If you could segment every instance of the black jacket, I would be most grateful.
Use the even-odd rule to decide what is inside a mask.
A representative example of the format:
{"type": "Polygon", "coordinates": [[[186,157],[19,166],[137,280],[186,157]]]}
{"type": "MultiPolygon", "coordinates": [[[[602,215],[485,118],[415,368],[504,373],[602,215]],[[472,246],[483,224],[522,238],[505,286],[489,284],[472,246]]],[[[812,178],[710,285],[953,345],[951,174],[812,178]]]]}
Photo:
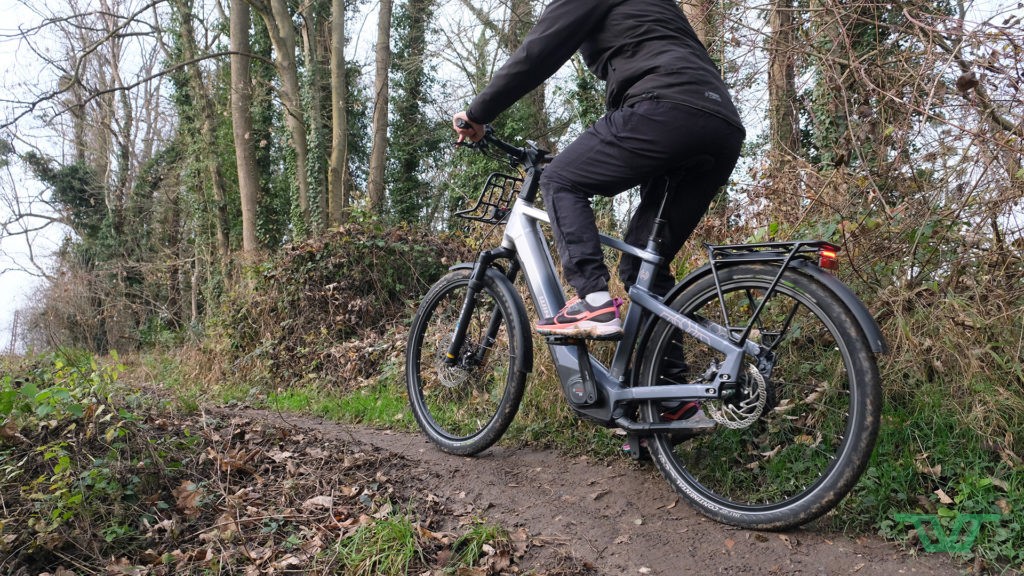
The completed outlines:
{"type": "Polygon", "coordinates": [[[742,128],[740,119],[718,70],[679,7],[675,0],[551,0],[521,46],[495,74],[490,83],[472,102],[467,111],[468,118],[479,123],[488,123],[530,91],[554,74],[578,49],[589,69],[599,78],[606,81],[606,106],[610,110],[625,106],[639,99],[659,99],[681,103],[715,114],[742,128]]]}

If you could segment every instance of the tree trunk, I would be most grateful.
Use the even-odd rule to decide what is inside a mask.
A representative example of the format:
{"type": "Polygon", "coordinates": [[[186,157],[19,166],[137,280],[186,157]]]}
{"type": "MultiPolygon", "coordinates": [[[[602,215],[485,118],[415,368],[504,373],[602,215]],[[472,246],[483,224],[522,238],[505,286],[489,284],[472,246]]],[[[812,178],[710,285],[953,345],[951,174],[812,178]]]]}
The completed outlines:
{"type": "Polygon", "coordinates": [[[327,139],[329,128],[324,108],[324,100],[329,97],[329,86],[324,75],[328,67],[329,55],[328,38],[323,24],[328,18],[324,5],[324,0],[302,2],[300,9],[302,17],[301,29],[303,41],[305,102],[307,113],[307,124],[309,128],[309,152],[308,156],[310,196],[311,207],[314,203],[317,209],[313,217],[318,233],[325,229],[328,218],[327,161],[328,148],[327,139]]]}
{"type": "Polygon", "coordinates": [[[230,254],[228,209],[225,190],[225,182],[219,162],[216,156],[215,129],[217,119],[211,95],[203,79],[202,72],[197,62],[198,54],[192,22],[193,17],[191,0],[173,0],[172,6],[179,11],[181,20],[181,38],[184,62],[192,62],[187,67],[191,89],[196,102],[199,107],[201,136],[204,148],[202,152],[211,178],[211,184],[214,194],[217,247],[222,263],[227,263],[230,254]]]}
{"type": "Polygon", "coordinates": [[[285,110],[285,118],[295,153],[295,174],[298,190],[298,202],[302,223],[305,228],[304,232],[308,232],[311,228],[308,176],[308,147],[305,118],[301,103],[301,94],[296,61],[296,31],[286,0],[270,0],[269,4],[265,2],[250,0],[250,5],[258,10],[265,23],[275,51],[275,65],[281,80],[280,96],[285,110]]]}
{"type": "Polygon", "coordinates": [[[771,35],[769,42],[769,61],[768,80],[770,131],[770,144],[777,157],[799,154],[800,146],[799,129],[796,108],[794,28],[794,6],[792,0],[774,0],[769,20],[771,35]]]}
{"type": "Polygon", "coordinates": [[[388,77],[391,59],[390,36],[392,13],[392,0],[381,0],[378,24],[378,34],[376,44],[376,72],[374,96],[374,109],[372,121],[373,138],[369,168],[368,191],[371,213],[384,215],[385,183],[384,179],[387,143],[389,86],[388,77]]]}
{"type": "Polygon", "coordinates": [[[337,226],[342,222],[348,203],[347,176],[348,148],[347,89],[345,47],[345,0],[332,0],[332,17],[330,47],[331,52],[332,136],[332,146],[328,174],[328,209],[330,226],[337,226]]]}
{"type": "Polygon", "coordinates": [[[251,22],[250,7],[242,0],[230,0],[230,46],[232,53],[230,60],[231,76],[231,111],[235,152],[238,176],[242,222],[242,235],[243,253],[252,254],[258,250],[257,227],[257,210],[259,194],[259,179],[257,175],[252,137],[253,132],[251,112],[252,104],[252,88],[250,68],[251,59],[248,55],[250,51],[249,33],[251,22]]]}
{"type": "Polygon", "coordinates": [[[714,10],[715,11],[716,3],[709,0],[698,0],[688,1],[684,0],[680,2],[680,6],[686,16],[699,39],[706,47],[710,48],[713,34],[716,27],[714,10]]]}

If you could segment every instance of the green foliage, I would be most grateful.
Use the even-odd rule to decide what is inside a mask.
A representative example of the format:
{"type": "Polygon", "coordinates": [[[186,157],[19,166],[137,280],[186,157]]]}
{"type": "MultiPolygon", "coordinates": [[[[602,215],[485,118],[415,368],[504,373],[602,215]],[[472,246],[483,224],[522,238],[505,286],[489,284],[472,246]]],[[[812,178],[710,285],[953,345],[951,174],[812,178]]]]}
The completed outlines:
{"type": "Polygon", "coordinates": [[[262,18],[254,18],[250,44],[253,53],[260,57],[252,59],[251,76],[253,81],[252,92],[253,102],[251,111],[253,126],[252,139],[254,143],[255,159],[259,181],[260,197],[257,209],[257,236],[260,244],[273,250],[284,244],[289,233],[290,179],[281,162],[286,144],[277,131],[283,124],[282,111],[276,101],[276,73],[271,62],[272,51],[270,37],[262,18]]]}
{"type": "Polygon", "coordinates": [[[994,564],[1020,565],[1024,560],[1024,527],[1019,520],[1019,511],[1024,505],[1020,490],[1024,482],[1024,467],[1007,458],[1010,454],[1001,443],[986,440],[959,425],[955,418],[944,416],[951,407],[933,391],[927,392],[916,414],[893,408],[887,411],[884,427],[873,460],[854,494],[842,505],[851,519],[861,519],[863,530],[873,525],[884,537],[905,540],[914,527],[894,519],[895,514],[917,513],[935,515],[947,533],[958,516],[968,514],[996,514],[1001,520],[984,524],[969,557],[977,555],[994,564]]]}
{"type": "Polygon", "coordinates": [[[68,224],[84,239],[96,239],[107,220],[107,209],[105,199],[105,187],[92,167],[82,163],[75,163],[64,166],[55,166],[54,160],[35,152],[28,152],[21,157],[39,180],[50,187],[54,203],[66,216],[68,224]]]}
{"type": "Polygon", "coordinates": [[[605,105],[604,101],[605,89],[604,83],[587,70],[580,54],[575,54],[572,60],[574,70],[573,83],[565,96],[568,109],[573,111],[571,121],[578,124],[580,128],[585,128],[596,122],[605,112],[605,105]]]}
{"type": "MultiPolygon", "coordinates": [[[[87,407],[100,395],[104,394],[116,380],[119,372],[123,367],[116,365],[99,366],[92,357],[85,353],[69,350],[64,350],[53,355],[39,359],[27,366],[18,366],[11,360],[4,360],[3,370],[6,374],[0,378],[0,414],[9,424],[17,428],[33,425],[42,421],[82,417],[87,407]]],[[[113,357],[116,363],[116,352],[113,357]]]]}
{"type": "Polygon", "coordinates": [[[156,442],[152,453],[127,453],[124,447],[136,428],[135,419],[129,412],[112,408],[105,398],[112,393],[122,367],[114,354],[111,363],[100,365],[91,355],[65,350],[45,358],[5,360],[4,375],[0,380],[0,417],[5,420],[0,438],[0,475],[3,479],[5,510],[14,523],[0,526],[4,533],[2,551],[24,557],[45,558],[74,542],[92,538],[109,544],[138,537],[134,507],[139,504],[151,476],[154,455],[162,449],[156,442]]]}
{"type": "Polygon", "coordinates": [[[365,72],[360,64],[349,60],[346,69],[347,95],[347,118],[349,130],[348,147],[348,165],[350,184],[354,191],[365,189],[368,176],[368,167],[371,148],[370,127],[372,119],[372,96],[364,80],[365,72]]]}
{"type": "Polygon", "coordinates": [[[433,70],[427,68],[428,38],[436,0],[410,0],[399,5],[394,18],[394,26],[397,46],[392,64],[393,88],[391,103],[393,114],[387,174],[391,216],[397,221],[415,225],[429,225],[429,209],[434,201],[434,193],[425,176],[434,166],[448,136],[446,119],[432,119],[423,113],[435,105],[433,95],[437,84],[433,70]]]}

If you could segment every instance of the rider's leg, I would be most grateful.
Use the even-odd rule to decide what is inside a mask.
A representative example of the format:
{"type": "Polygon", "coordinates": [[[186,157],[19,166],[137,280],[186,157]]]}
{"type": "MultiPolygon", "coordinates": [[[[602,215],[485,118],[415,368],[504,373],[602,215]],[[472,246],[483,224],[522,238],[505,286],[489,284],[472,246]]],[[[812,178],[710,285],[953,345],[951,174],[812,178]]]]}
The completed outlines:
{"type": "MultiPolygon", "coordinates": [[[[663,216],[667,224],[662,228],[660,253],[665,257],[664,264],[658,271],[650,290],[659,295],[665,295],[676,282],[670,270],[671,261],[703,217],[717,192],[727,181],[737,161],[743,139],[742,130],[713,115],[691,109],[688,116],[690,145],[681,147],[682,153],[672,164],[683,168],[682,178],[673,178],[674,189],[670,189],[663,216]]],[[[663,178],[655,178],[642,185],[640,202],[627,227],[624,239],[630,245],[645,247],[665,191],[663,178]]],[[[624,254],[619,265],[619,277],[627,288],[635,282],[641,263],[640,259],[624,254]]]]}
{"type": "MultiPolygon", "coordinates": [[[[721,139],[717,133],[727,133],[726,141],[734,141],[737,154],[743,131],[714,116],[686,106],[655,100],[645,100],[626,108],[610,111],[558,154],[544,172],[541,184],[547,209],[552,219],[552,227],[556,245],[567,280],[581,296],[607,288],[608,275],[590,201],[593,196],[613,196],[674,168],[694,156],[707,154],[707,143],[721,139]]],[[[673,226],[679,212],[701,216],[707,204],[698,200],[698,206],[681,210],[677,206],[671,209],[673,226]]],[[[647,238],[643,236],[635,245],[644,246],[647,238]]],[[[728,163],[729,170],[735,161],[734,156],[728,163]]],[[[684,233],[691,232],[695,221],[684,233]]]]}
{"type": "MultiPolygon", "coordinates": [[[[592,292],[607,291],[609,277],[590,200],[593,195],[612,196],[640,184],[695,155],[707,153],[707,142],[719,140],[715,132],[728,133],[730,142],[736,141],[736,153],[742,137],[742,130],[714,116],[689,107],[650,99],[606,114],[559,154],[544,172],[541,185],[552,222],[553,235],[567,281],[582,299],[592,292]],[[690,130],[711,131],[711,135],[680,138],[690,130]]],[[[679,214],[693,214],[697,220],[706,208],[709,198],[697,206],[684,209],[672,206],[669,228],[678,227],[679,214]]],[[[672,232],[664,254],[671,256],[680,247],[685,235],[672,232]]],[[[691,232],[695,222],[684,233],[691,232]]],[[[734,157],[728,165],[730,171],[734,157]]]]}

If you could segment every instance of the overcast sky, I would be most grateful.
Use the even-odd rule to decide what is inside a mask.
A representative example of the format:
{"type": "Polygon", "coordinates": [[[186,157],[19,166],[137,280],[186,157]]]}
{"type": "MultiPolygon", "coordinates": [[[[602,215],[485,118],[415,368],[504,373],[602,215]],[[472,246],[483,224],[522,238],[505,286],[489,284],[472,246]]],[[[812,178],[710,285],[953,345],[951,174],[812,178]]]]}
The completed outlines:
{"type": "MultiPolygon", "coordinates": [[[[15,87],[21,83],[38,79],[40,70],[34,56],[26,51],[19,41],[8,37],[16,35],[19,27],[38,22],[39,18],[21,3],[13,0],[0,0],[0,12],[3,16],[0,22],[0,77],[5,90],[11,95],[10,87],[15,87]]],[[[21,272],[9,271],[0,275],[0,352],[5,352],[8,348],[14,311],[27,305],[31,300],[39,282],[30,275],[21,272]]],[[[18,238],[0,238],[0,270],[23,264],[27,260],[24,239],[18,238]]],[[[6,218],[7,207],[2,206],[0,217],[6,218]]],[[[2,184],[4,193],[10,192],[8,188],[10,181],[2,184]]],[[[4,180],[8,178],[7,174],[0,176],[4,180]]],[[[47,244],[54,245],[51,239],[47,244]]],[[[15,172],[12,177],[18,178],[15,172]]]]}

